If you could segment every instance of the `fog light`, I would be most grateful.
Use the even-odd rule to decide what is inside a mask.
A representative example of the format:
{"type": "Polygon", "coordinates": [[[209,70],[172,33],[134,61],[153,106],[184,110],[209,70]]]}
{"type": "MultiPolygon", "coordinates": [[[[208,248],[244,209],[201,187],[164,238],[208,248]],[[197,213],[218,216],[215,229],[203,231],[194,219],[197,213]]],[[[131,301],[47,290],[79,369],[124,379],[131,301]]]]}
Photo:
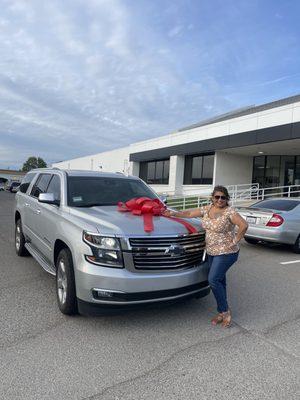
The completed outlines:
{"type": "Polygon", "coordinates": [[[113,295],[111,292],[105,291],[98,292],[100,291],[96,292],[98,293],[98,297],[112,297],[113,295]]]}
{"type": "Polygon", "coordinates": [[[109,291],[96,289],[93,289],[93,297],[96,298],[109,298],[113,297],[113,293],[109,291]]]}
{"type": "Polygon", "coordinates": [[[120,291],[112,290],[101,289],[95,288],[92,290],[93,297],[96,299],[109,299],[114,300],[118,299],[118,296],[123,295],[124,295],[124,292],[120,291]]]}

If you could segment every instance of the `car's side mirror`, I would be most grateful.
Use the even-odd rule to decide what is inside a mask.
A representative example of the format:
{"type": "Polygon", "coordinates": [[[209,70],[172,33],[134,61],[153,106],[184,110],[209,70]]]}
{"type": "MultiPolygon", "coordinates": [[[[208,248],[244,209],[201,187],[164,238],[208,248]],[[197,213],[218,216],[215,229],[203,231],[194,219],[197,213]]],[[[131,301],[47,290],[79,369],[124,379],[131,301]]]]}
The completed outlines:
{"type": "Polygon", "coordinates": [[[60,205],[60,201],[57,199],[55,199],[55,197],[53,193],[41,193],[40,195],[39,193],[38,201],[41,203],[50,204],[59,206],[60,205]]]}
{"type": "Polygon", "coordinates": [[[165,204],[167,204],[167,196],[163,195],[160,195],[159,198],[161,201],[162,202],[165,204]]]}

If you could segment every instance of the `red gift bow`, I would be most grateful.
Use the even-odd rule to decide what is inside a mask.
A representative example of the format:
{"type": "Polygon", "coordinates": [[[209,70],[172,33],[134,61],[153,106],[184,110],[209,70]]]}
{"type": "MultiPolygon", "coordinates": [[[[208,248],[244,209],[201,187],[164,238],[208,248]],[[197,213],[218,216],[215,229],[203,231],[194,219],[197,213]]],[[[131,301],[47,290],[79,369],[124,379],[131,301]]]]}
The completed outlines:
{"type": "MultiPolygon", "coordinates": [[[[123,212],[132,212],[133,215],[143,215],[144,223],[144,232],[151,232],[154,230],[153,221],[153,216],[162,216],[163,212],[166,210],[166,206],[158,199],[151,199],[147,197],[142,197],[138,198],[134,198],[124,203],[119,201],[118,206],[118,211],[123,212]]],[[[197,233],[198,231],[194,226],[184,220],[179,218],[169,217],[163,216],[173,220],[184,225],[187,229],[189,233],[197,233]]]]}

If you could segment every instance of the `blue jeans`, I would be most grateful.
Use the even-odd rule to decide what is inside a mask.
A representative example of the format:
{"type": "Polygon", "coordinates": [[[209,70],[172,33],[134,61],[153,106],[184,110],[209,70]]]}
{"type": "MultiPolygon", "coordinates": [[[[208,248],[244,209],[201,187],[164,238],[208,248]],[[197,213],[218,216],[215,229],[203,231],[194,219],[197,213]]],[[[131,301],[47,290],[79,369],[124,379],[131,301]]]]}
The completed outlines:
{"type": "Polygon", "coordinates": [[[211,288],[216,300],[217,304],[217,309],[219,313],[228,311],[227,295],[226,290],[226,273],[231,266],[237,261],[239,252],[234,253],[226,254],[214,256],[208,255],[209,271],[208,280],[211,288]]]}

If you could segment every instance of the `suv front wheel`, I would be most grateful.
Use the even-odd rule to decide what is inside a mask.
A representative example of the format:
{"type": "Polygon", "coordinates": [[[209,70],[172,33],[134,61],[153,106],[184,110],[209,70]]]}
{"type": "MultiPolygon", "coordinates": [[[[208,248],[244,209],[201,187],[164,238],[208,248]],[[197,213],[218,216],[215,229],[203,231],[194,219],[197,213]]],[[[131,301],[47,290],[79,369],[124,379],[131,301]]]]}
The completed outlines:
{"type": "Polygon", "coordinates": [[[59,253],[56,263],[56,288],[58,304],[60,310],[63,314],[70,315],[77,314],[77,302],[75,284],[75,280],[73,266],[72,256],[70,250],[67,248],[63,248],[59,253]]]}

